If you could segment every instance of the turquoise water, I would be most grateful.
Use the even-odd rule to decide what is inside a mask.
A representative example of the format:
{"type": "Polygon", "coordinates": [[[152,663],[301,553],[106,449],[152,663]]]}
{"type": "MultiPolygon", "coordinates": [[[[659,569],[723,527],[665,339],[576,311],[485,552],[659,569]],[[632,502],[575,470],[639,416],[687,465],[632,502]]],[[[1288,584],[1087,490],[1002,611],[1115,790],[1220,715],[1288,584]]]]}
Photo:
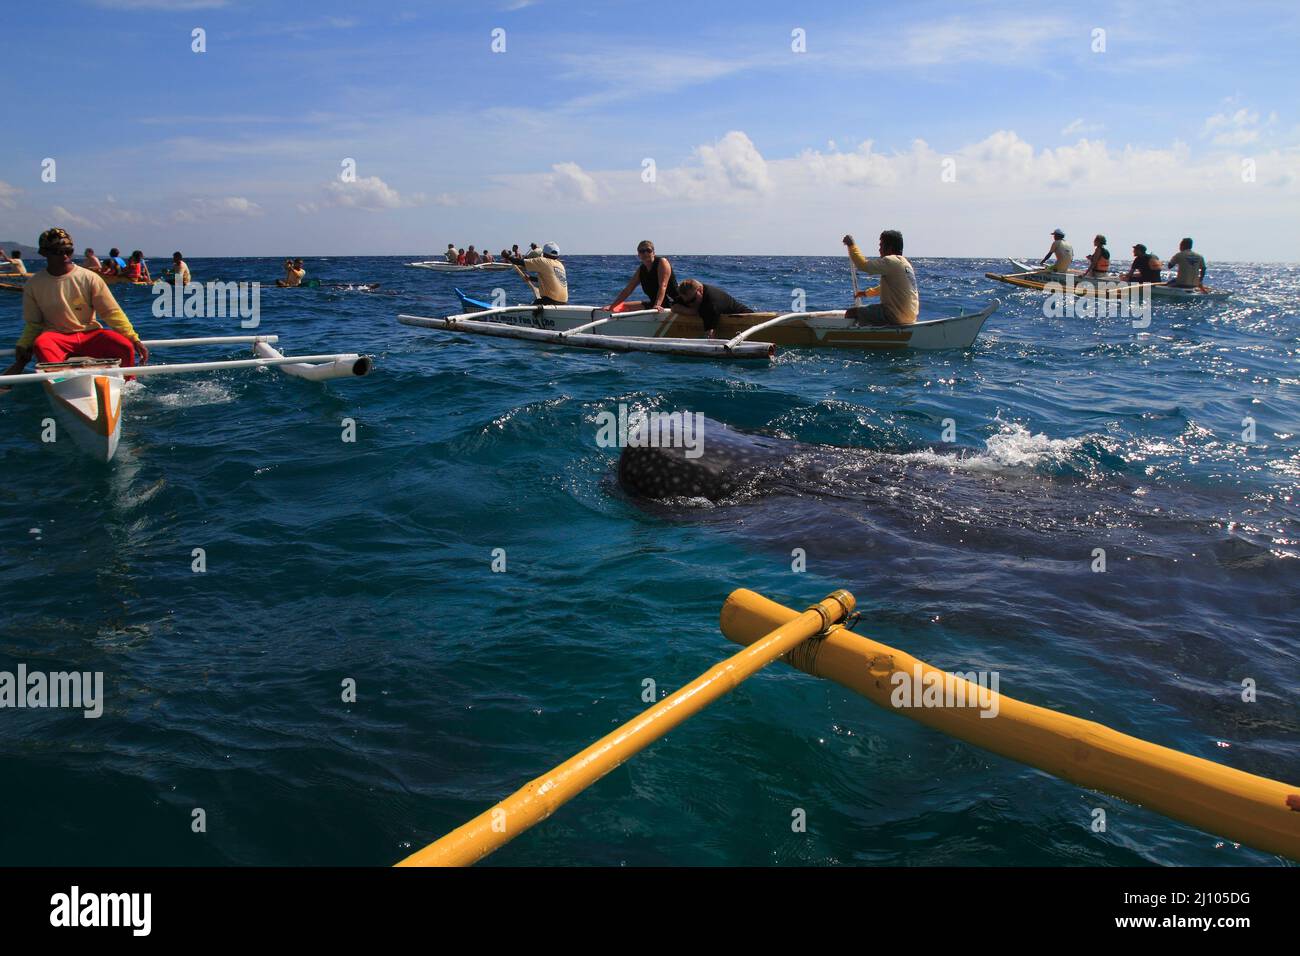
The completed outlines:
{"type": "MultiPolygon", "coordinates": [[[[308,262],[319,278],[383,283],[378,293],[263,289],[262,325],[288,352],[368,351],[378,366],[368,379],[316,385],[264,370],[168,379],[131,387],[123,446],[108,467],[38,439],[48,408],[38,388],[0,395],[0,669],[102,670],[107,701],[98,721],[67,711],[0,710],[0,864],[388,864],[452,828],[641,710],[643,680],[671,691],[735,649],[716,629],[725,595],[743,585],[800,608],[841,586],[858,596],[862,632],[947,669],[997,669],[1003,692],[1253,772],[1300,783],[1300,685],[1295,628],[1300,606],[1300,417],[1296,402],[1300,268],[1215,265],[1209,281],[1240,292],[1230,303],[1158,304],[1149,330],[1120,319],[1044,318],[1038,298],[983,279],[997,261],[916,260],[927,313],[1004,301],[972,351],[881,355],[784,351],[771,366],[557,350],[397,326],[395,314],[454,312],[453,284],[481,294],[512,281],[496,275],[447,278],[364,257],[308,262]],[[742,429],[842,447],[843,473],[791,474],[781,487],[725,505],[639,505],[612,480],[617,451],[596,446],[597,414],[618,407],[698,411],[742,429]],[[791,548],[808,551],[807,573],[791,572],[791,548]],[[1095,547],[1107,549],[1108,572],[1090,571],[1095,547]],[[1258,684],[1258,702],[1240,702],[1245,678],[1258,684]],[[206,811],[207,833],[191,832],[193,809],[206,811]],[[346,418],[357,421],[357,442],[339,440],[346,418]],[[1257,421],[1256,442],[1242,443],[1244,417],[1257,421]],[[207,572],[191,571],[193,549],[206,550],[207,572]],[[352,678],[359,700],[343,703],[341,682],[352,678]],[[506,572],[491,571],[495,548],[506,550],[506,572]],[[875,468],[905,479],[871,482],[875,468]]],[[[494,864],[1268,864],[1272,858],[972,748],[881,710],[836,685],[774,665],[490,858],[494,864]],[[1107,809],[1107,832],[1090,832],[1093,808],[1107,809]],[[790,831],[795,808],[807,812],[807,833],[790,831]]],[[[846,304],[842,259],[679,258],[678,271],[720,283],[750,305],[783,308],[800,286],[811,308],[846,304]]],[[[568,259],[575,302],[608,302],[635,266],[624,256],[568,259]]],[[[148,291],[122,290],[121,301],[145,337],[241,333],[229,320],[152,319],[148,291]]],[[[195,278],[274,279],[279,260],[194,260],[195,278]]],[[[0,297],[0,319],[18,332],[19,296],[0,297]]]]}

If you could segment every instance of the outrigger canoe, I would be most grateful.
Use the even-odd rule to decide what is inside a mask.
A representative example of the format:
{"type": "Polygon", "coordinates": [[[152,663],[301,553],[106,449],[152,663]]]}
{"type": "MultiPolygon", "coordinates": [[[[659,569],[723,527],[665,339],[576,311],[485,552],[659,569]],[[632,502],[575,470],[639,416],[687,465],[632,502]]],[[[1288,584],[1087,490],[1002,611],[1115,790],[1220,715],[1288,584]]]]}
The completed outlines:
{"type": "MultiPolygon", "coordinates": [[[[126,376],[141,377],[246,368],[276,367],[286,374],[315,381],[368,375],[373,366],[372,358],[354,353],[286,356],[273,347],[279,336],[235,336],[144,341],[151,350],[175,347],[228,344],[252,344],[254,358],[237,360],[120,367],[117,360],[75,358],[67,362],[38,365],[35,373],[0,376],[0,388],[23,384],[42,384],[58,419],[78,447],[103,462],[112,460],[119,444],[123,417],[122,389],[126,376]]],[[[3,350],[0,356],[13,355],[13,350],[3,350]]]]}
{"type": "Polygon", "coordinates": [[[511,263],[495,261],[488,263],[480,263],[473,265],[462,265],[448,262],[444,260],[433,260],[407,263],[408,267],[419,268],[437,272],[473,272],[496,271],[507,271],[515,268],[511,263]]]}
{"type": "MultiPolygon", "coordinates": [[[[781,314],[773,312],[722,316],[713,339],[707,339],[700,318],[666,311],[642,310],[612,314],[599,307],[577,305],[493,307],[456,290],[466,313],[444,319],[425,320],[406,324],[575,345],[574,336],[597,340],[586,344],[599,349],[602,339],[615,338],[644,342],[649,341],[693,343],[690,354],[720,354],[724,357],[737,357],[728,351],[758,344],[799,348],[834,348],[860,350],[958,349],[972,346],[984,323],[1001,304],[996,299],[980,311],[918,322],[907,326],[858,325],[845,309],[781,314]]],[[[648,351],[666,351],[662,348],[644,348],[648,351]]]]}
{"type": "Polygon", "coordinates": [[[1148,290],[1153,298],[1172,301],[1226,300],[1231,292],[1207,287],[1191,288],[1151,282],[1131,282],[1116,274],[1109,274],[1084,277],[1082,270],[1073,270],[1063,273],[1010,258],[1009,261],[1021,271],[1010,274],[985,273],[986,277],[1003,283],[1049,292],[1048,285],[1065,285],[1066,276],[1072,276],[1075,295],[1087,295],[1099,292],[1111,295],[1128,291],[1148,290]]]}

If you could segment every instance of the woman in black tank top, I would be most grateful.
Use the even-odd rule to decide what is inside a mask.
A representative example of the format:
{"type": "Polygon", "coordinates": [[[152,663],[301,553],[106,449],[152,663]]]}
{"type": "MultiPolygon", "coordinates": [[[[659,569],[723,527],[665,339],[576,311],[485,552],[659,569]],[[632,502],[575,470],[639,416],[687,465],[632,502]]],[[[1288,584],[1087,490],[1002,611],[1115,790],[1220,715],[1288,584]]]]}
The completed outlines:
{"type": "Polygon", "coordinates": [[[615,312],[639,284],[649,300],[642,304],[642,308],[666,308],[671,306],[678,296],[678,285],[670,263],[666,258],[655,256],[653,243],[647,240],[638,244],[638,255],[641,261],[637,271],[607,310],[615,312]]]}

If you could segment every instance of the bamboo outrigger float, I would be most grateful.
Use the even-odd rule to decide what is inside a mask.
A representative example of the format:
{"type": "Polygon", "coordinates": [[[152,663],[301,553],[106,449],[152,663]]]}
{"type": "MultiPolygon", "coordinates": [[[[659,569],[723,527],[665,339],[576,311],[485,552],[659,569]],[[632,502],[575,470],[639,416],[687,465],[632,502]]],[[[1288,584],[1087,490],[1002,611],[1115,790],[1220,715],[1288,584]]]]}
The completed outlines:
{"type": "MultiPolygon", "coordinates": [[[[254,357],[248,359],[120,367],[117,360],[74,358],[66,362],[37,366],[38,372],[0,376],[0,391],[12,385],[42,384],[59,419],[76,445],[102,462],[112,460],[119,444],[123,417],[123,386],[126,378],[250,368],[275,367],[287,375],[317,381],[365,376],[374,368],[372,358],[355,353],[285,356],[274,347],[277,335],[144,340],[150,350],[178,347],[241,344],[252,345],[254,357]]],[[[13,356],[13,349],[0,350],[0,357],[13,356]]]]}
{"type": "Polygon", "coordinates": [[[1018,701],[934,668],[906,653],[851,632],[843,624],[857,603],[849,592],[837,591],[802,614],[743,588],[732,592],[722,609],[720,627],[727,639],[746,647],[553,770],[541,776],[464,825],[399,862],[399,866],[469,866],[544,819],[577,794],[778,657],[811,675],[832,679],[886,709],[918,721],[940,731],[1087,788],[1103,791],[1212,833],[1300,861],[1300,787],[1251,774],[1134,738],[1098,724],[1018,701]],[[944,697],[926,706],[896,706],[891,700],[899,674],[957,689],[959,703],[944,697]],[[967,705],[964,701],[992,702],[987,710],[967,705]]]}

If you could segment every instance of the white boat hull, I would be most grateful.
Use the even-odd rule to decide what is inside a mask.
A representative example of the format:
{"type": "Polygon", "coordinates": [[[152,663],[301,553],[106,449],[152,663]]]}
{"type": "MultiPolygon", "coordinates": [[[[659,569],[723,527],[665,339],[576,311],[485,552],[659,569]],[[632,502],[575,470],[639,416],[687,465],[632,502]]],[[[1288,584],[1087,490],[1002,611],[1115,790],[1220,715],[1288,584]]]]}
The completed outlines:
{"type": "MultiPolygon", "coordinates": [[[[858,326],[841,310],[806,313],[797,318],[755,334],[746,341],[789,347],[833,348],[884,351],[911,349],[955,349],[971,347],[984,323],[1001,304],[996,300],[977,313],[924,321],[906,326],[858,326]]],[[[450,316],[551,332],[568,332],[609,315],[602,309],[591,306],[567,305],[522,307],[450,316]]],[[[706,339],[700,318],[667,312],[659,313],[637,312],[625,318],[618,317],[591,330],[591,334],[627,338],[706,339]]],[[[777,312],[722,316],[715,334],[715,341],[728,341],[751,327],[776,317],[777,312]]]]}
{"type": "Polygon", "coordinates": [[[503,262],[481,263],[473,265],[461,265],[443,261],[434,260],[428,261],[406,263],[408,267],[419,268],[437,272],[447,272],[451,273],[466,272],[507,271],[514,268],[511,263],[503,262]]]}
{"type": "MultiPolygon", "coordinates": [[[[71,376],[44,382],[44,388],[57,416],[56,420],[79,448],[102,462],[109,462],[114,456],[119,444],[122,422],[122,394],[123,380],[119,375],[71,376]]],[[[56,426],[56,442],[61,438],[56,426]]]]}

